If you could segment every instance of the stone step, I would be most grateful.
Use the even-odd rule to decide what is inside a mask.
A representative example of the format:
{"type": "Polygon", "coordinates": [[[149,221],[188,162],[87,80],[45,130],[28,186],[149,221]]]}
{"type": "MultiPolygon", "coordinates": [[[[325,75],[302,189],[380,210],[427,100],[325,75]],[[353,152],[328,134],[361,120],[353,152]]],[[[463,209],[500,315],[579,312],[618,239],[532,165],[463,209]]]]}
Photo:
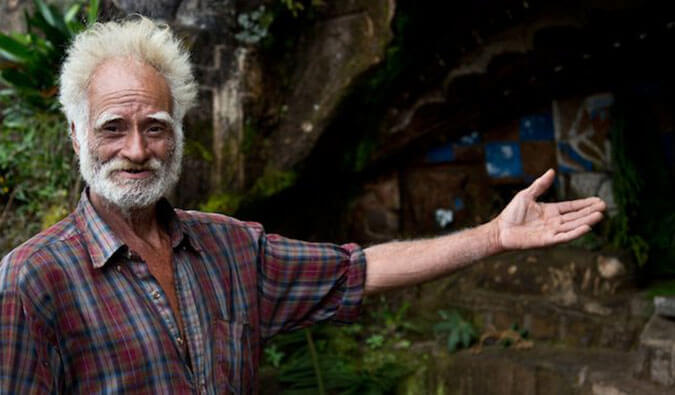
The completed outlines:
{"type": "Polygon", "coordinates": [[[474,290],[455,297],[448,301],[448,306],[463,310],[477,323],[483,328],[508,329],[514,325],[528,330],[530,339],[555,342],[575,347],[596,347],[627,351],[633,349],[638,341],[641,332],[649,317],[649,301],[641,294],[627,294],[615,295],[611,299],[606,298],[601,302],[596,299],[581,302],[581,306],[563,306],[552,302],[544,298],[520,295],[513,295],[481,290],[474,290]]]}
{"type": "Polygon", "coordinates": [[[469,349],[452,354],[438,348],[436,344],[414,345],[414,352],[429,356],[424,364],[398,388],[398,394],[421,394],[425,393],[471,395],[541,395],[558,394],[591,395],[624,395],[633,394],[652,395],[669,393],[670,389],[647,381],[634,378],[632,372],[639,355],[635,352],[622,352],[603,349],[573,348],[536,344],[534,348],[526,350],[505,349],[500,347],[487,347],[476,355],[469,349]]]}
{"type": "Polygon", "coordinates": [[[649,321],[641,335],[638,351],[639,358],[635,367],[635,376],[645,379],[670,387],[671,393],[675,393],[675,320],[671,317],[664,317],[655,314],[649,321]]]}
{"type": "MultiPolygon", "coordinates": [[[[514,325],[528,330],[531,339],[563,344],[575,347],[596,347],[627,351],[637,348],[642,329],[654,311],[651,299],[635,288],[628,269],[622,268],[609,271],[606,266],[619,265],[618,260],[604,257],[594,252],[571,248],[556,248],[506,254],[484,260],[449,277],[422,285],[413,290],[402,291],[388,295],[394,306],[404,303],[410,304],[411,319],[438,320],[438,310],[458,309],[481,330],[493,329],[504,330],[514,325]]],[[[376,300],[372,308],[378,308],[376,300]]]]}

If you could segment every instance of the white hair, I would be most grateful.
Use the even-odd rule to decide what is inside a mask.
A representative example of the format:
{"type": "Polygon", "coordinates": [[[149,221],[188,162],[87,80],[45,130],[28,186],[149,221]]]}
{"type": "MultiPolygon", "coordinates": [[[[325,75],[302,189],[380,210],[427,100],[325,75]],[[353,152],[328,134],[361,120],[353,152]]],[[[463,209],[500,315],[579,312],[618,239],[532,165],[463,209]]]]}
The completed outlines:
{"type": "Polygon", "coordinates": [[[59,99],[69,123],[74,123],[77,140],[82,145],[86,144],[86,133],[88,125],[89,104],[87,98],[87,90],[92,75],[98,66],[108,59],[129,57],[151,66],[157,70],[166,80],[172,96],[172,114],[177,126],[174,130],[176,140],[182,143],[183,138],[181,125],[186,112],[193,106],[197,93],[197,86],[193,75],[188,53],[166,25],[156,23],[145,17],[116,22],[97,23],[76,36],[68,51],[60,74],[60,92],[59,99]]]}

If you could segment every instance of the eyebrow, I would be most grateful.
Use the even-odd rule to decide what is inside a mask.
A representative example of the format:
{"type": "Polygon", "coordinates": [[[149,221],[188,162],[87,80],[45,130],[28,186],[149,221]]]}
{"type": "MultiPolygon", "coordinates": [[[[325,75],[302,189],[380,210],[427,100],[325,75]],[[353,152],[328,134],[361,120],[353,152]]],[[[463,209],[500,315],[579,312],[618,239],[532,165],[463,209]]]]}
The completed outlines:
{"type": "MultiPolygon", "coordinates": [[[[123,119],[123,117],[117,114],[103,112],[97,119],[94,124],[94,129],[99,129],[108,122],[123,119]]],[[[164,122],[168,124],[173,127],[175,123],[174,119],[168,112],[164,111],[160,111],[149,115],[147,117],[156,121],[164,122]]]]}
{"type": "Polygon", "coordinates": [[[173,118],[169,113],[164,111],[161,111],[148,115],[148,118],[153,119],[157,121],[164,122],[168,124],[173,127],[175,123],[174,119],[173,118]]]}
{"type": "Polygon", "coordinates": [[[94,129],[98,129],[100,128],[108,122],[118,120],[123,118],[119,115],[111,113],[106,113],[104,112],[97,118],[94,124],[94,129]]]}

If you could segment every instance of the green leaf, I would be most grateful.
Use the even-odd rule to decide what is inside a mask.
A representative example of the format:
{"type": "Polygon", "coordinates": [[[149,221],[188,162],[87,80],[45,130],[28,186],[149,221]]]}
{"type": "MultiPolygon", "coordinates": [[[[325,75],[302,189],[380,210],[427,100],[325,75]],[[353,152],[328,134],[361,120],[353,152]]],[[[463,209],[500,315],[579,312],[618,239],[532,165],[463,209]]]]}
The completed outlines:
{"type": "Polygon", "coordinates": [[[434,332],[448,332],[453,330],[456,326],[453,322],[445,321],[444,321],[434,325],[433,328],[434,332]]]}
{"type": "Polygon", "coordinates": [[[29,62],[33,59],[33,55],[29,47],[24,45],[15,39],[11,37],[4,34],[0,33],[0,56],[10,61],[21,63],[29,62]]]}
{"type": "Polygon", "coordinates": [[[466,348],[470,346],[473,339],[473,337],[470,331],[463,331],[461,334],[461,342],[463,347],[466,348]]]}
{"type": "Polygon", "coordinates": [[[18,90],[33,90],[35,86],[32,78],[27,74],[21,71],[14,69],[7,69],[0,72],[0,79],[7,83],[11,87],[18,90]]]}
{"type": "Polygon", "coordinates": [[[43,32],[46,38],[52,43],[54,47],[60,48],[63,47],[70,37],[70,33],[64,26],[62,30],[54,26],[46,20],[42,13],[36,13],[33,15],[27,17],[29,29],[35,28],[43,32]]]}
{"type": "Polygon", "coordinates": [[[41,0],[34,0],[34,3],[40,14],[49,25],[55,29],[59,30],[63,35],[68,35],[68,32],[65,23],[64,19],[59,10],[53,6],[47,4],[41,0]]]}
{"type": "Polygon", "coordinates": [[[459,342],[459,334],[457,331],[453,331],[448,338],[447,344],[449,352],[454,352],[457,350],[457,346],[459,342]]]}
{"type": "Polygon", "coordinates": [[[81,7],[81,4],[77,3],[76,3],[69,7],[69,8],[64,15],[64,21],[68,24],[73,21],[74,21],[81,7]]]}
{"type": "Polygon", "coordinates": [[[88,5],[87,21],[87,25],[89,26],[93,24],[97,21],[99,6],[100,1],[98,0],[90,0],[89,7],[88,5]]]}

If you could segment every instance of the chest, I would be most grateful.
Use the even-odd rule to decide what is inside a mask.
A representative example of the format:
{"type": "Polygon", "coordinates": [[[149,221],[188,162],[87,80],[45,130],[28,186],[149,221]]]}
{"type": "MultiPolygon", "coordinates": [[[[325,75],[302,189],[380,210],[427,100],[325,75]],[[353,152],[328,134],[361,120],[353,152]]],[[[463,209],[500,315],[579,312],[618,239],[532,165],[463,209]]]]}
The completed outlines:
{"type": "Polygon", "coordinates": [[[237,287],[244,286],[251,293],[255,292],[238,279],[234,278],[223,262],[206,262],[195,254],[177,250],[170,254],[160,255],[132,263],[124,257],[87,276],[72,279],[70,287],[60,300],[60,305],[68,310],[59,326],[64,342],[60,347],[62,355],[67,355],[66,376],[89,377],[98,385],[108,385],[100,380],[101,375],[116,372],[115,383],[122,382],[131,388],[140,383],[147,383],[147,377],[166,377],[196,386],[205,381],[210,388],[217,388],[221,385],[246,382],[259,355],[258,343],[249,324],[238,319],[244,306],[256,306],[255,302],[238,300],[237,287]],[[161,309],[157,309],[151,287],[146,287],[146,275],[136,268],[144,265],[165,294],[166,299],[181,313],[175,317],[184,317],[182,336],[186,347],[182,350],[163,319],[161,309]]]}

